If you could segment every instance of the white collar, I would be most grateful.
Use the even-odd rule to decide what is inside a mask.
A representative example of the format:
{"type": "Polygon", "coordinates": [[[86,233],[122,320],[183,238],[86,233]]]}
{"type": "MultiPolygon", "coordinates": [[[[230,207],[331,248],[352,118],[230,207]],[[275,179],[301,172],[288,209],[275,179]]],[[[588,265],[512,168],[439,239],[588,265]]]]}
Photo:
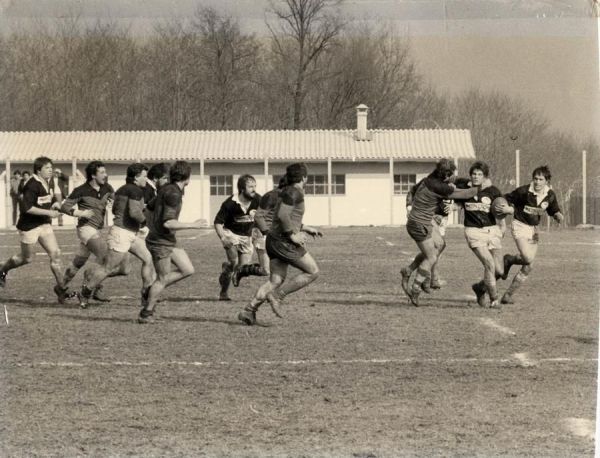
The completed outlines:
{"type": "Polygon", "coordinates": [[[537,192],[534,188],[533,182],[531,182],[529,188],[529,192],[535,195],[541,200],[547,196],[550,189],[548,185],[544,185],[544,186],[541,191],[537,192]]]}
{"type": "Polygon", "coordinates": [[[232,200],[238,204],[243,208],[248,208],[252,202],[251,200],[246,204],[243,203],[239,198],[239,194],[235,194],[232,196],[232,200]]]}
{"type": "Polygon", "coordinates": [[[146,183],[147,187],[148,185],[156,191],[157,189],[157,188],[153,181],[149,180],[148,179],[146,183]]]}

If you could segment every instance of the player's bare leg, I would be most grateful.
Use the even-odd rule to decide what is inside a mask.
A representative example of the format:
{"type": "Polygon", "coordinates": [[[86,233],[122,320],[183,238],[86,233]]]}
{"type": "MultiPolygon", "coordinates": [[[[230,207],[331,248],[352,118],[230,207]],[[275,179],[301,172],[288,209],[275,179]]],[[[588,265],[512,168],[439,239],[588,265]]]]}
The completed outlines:
{"type": "Polygon", "coordinates": [[[195,270],[192,263],[187,254],[182,248],[174,248],[170,256],[158,260],[153,263],[156,270],[156,279],[150,287],[147,302],[141,311],[138,323],[147,323],[153,321],[151,317],[153,316],[156,304],[159,296],[165,288],[194,274],[195,270]]]}
{"type": "Polygon", "coordinates": [[[446,247],[446,243],[444,239],[439,231],[439,229],[434,226],[434,232],[433,236],[435,245],[438,251],[437,257],[431,268],[431,276],[430,285],[431,289],[440,289],[442,285],[442,282],[439,277],[438,270],[438,266],[441,255],[446,247]]]}
{"type": "MultiPolygon", "coordinates": [[[[504,304],[514,304],[513,295],[522,285],[527,279],[531,271],[533,262],[537,253],[538,245],[537,243],[524,239],[516,239],[515,241],[520,254],[516,256],[512,260],[512,264],[522,265],[521,270],[516,274],[507,290],[502,297],[501,302],[504,304]]],[[[503,273],[507,276],[507,271],[503,273]]]]}
{"type": "Polygon", "coordinates": [[[416,243],[423,255],[423,259],[419,266],[412,286],[409,292],[408,296],[414,306],[419,306],[418,300],[421,290],[428,292],[429,288],[431,272],[431,267],[436,261],[438,252],[433,238],[429,238],[427,239],[416,243]]]}
{"type": "Polygon", "coordinates": [[[69,297],[68,290],[65,285],[64,276],[64,268],[62,263],[61,252],[54,233],[52,233],[42,236],[40,236],[38,240],[43,249],[46,251],[50,259],[50,267],[56,281],[56,286],[54,287],[54,291],[57,296],[59,304],[63,304],[69,297]]]}
{"type": "Polygon", "coordinates": [[[474,247],[472,250],[484,267],[484,279],[478,283],[473,285],[473,289],[476,294],[478,304],[483,307],[498,307],[498,293],[496,283],[496,263],[492,252],[486,247],[474,247]],[[486,295],[486,291],[489,296],[489,303],[486,296],[486,295]]]}
{"type": "Polygon", "coordinates": [[[257,250],[257,252],[259,263],[251,263],[251,254],[249,255],[244,254],[240,255],[240,259],[232,274],[232,283],[235,287],[239,286],[240,279],[249,276],[269,276],[269,260],[268,256],[264,250],[257,250]],[[266,269],[262,266],[267,265],[266,269]]]}
{"type": "MultiPolygon", "coordinates": [[[[248,325],[253,325],[256,321],[256,312],[260,306],[274,290],[282,285],[287,276],[289,265],[286,263],[278,259],[272,259],[270,265],[270,279],[259,288],[250,302],[238,315],[238,319],[248,325]]],[[[281,316],[273,303],[270,302],[273,312],[279,317],[281,316]]]]}
{"type": "Polygon", "coordinates": [[[31,263],[35,255],[35,244],[28,244],[21,242],[21,252],[15,255],[8,259],[0,269],[0,287],[5,287],[6,281],[6,276],[9,271],[13,269],[18,268],[26,264],[31,263]]]}
{"type": "Polygon", "coordinates": [[[227,257],[227,261],[222,264],[222,271],[219,277],[219,282],[221,289],[220,288],[219,299],[221,301],[230,301],[231,299],[228,295],[228,290],[231,283],[232,276],[235,268],[239,262],[239,256],[238,249],[235,245],[225,249],[225,252],[227,257]]]}
{"type": "MultiPolygon", "coordinates": [[[[142,283],[141,296],[142,300],[142,304],[146,304],[150,287],[156,279],[156,274],[151,254],[146,247],[145,241],[137,237],[131,244],[129,252],[138,258],[142,263],[141,271],[142,283]]],[[[122,258],[119,264],[113,265],[109,273],[117,269],[119,265],[123,260],[122,258]]]]}

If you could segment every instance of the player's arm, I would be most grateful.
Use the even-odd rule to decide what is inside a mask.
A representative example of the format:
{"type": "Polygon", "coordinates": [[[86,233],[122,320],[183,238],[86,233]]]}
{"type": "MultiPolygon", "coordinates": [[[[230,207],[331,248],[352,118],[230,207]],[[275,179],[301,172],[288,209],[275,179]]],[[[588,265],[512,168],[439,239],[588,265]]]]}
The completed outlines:
{"type": "Polygon", "coordinates": [[[165,195],[164,207],[162,216],[163,222],[163,226],[171,231],[175,231],[189,229],[199,229],[206,226],[207,223],[205,219],[199,219],[194,222],[180,222],[177,218],[178,209],[181,204],[181,195],[173,193],[165,195]]]}
{"type": "Polygon", "coordinates": [[[311,226],[307,226],[303,225],[301,229],[301,231],[306,233],[312,236],[313,237],[322,237],[323,233],[319,230],[318,229],[311,226]]]}
{"type": "Polygon", "coordinates": [[[59,213],[56,209],[45,209],[33,206],[37,201],[38,196],[36,192],[30,187],[25,186],[23,193],[22,210],[26,213],[33,215],[40,216],[49,216],[52,218],[58,217],[59,213]]]}
{"type": "Polygon", "coordinates": [[[65,214],[79,218],[84,218],[88,219],[93,216],[93,212],[91,209],[83,210],[76,208],[79,204],[82,197],[77,187],[62,203],[60,209],[61,213],[65,214]]]}
{"type": "Polygon", "coordinates": [[[215,217],[213,225],[217,235],[221,241],[224,248],[229,249],[232,245],[231,241],[225,237],[225,230],[224,226],[227,220],[227,215],[226,200],[221,206],[219,211],[215,217]]]}
{"type": "Polygon", "coordinates": [[[143,192],[140,187],[139,193],[128,196],[127,207],[128,215],[133,219],[140,224],[142,224],[145,222],[144,207],[143,192]]]}
{"type": "Polygon", "coordinates": [[[561,223],[564,219],[564,215],[562,213],[557,200],[555,193],[553,191],[549,191],[552,192],[552,197],[549,201],[549,205],[547,209],[548,215],[554,218],[557,223],[561,223]]]}

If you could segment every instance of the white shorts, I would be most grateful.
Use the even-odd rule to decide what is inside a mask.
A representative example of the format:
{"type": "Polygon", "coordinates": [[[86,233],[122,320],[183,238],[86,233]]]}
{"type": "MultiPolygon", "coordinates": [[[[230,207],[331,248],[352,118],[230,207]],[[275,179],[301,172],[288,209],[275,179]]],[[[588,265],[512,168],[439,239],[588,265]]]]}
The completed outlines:
{"type": "Polygon", "coordinates": [[[536,231],[535,226],[531,226],[527,224],[521,222],[515,219],[513,219],[511,226],[511,234],[515,240],[519,239],[523,239],[533,244],[538,243],[534,238],[536,231]]]}
{"type": "Polygon", "coordinates": [[[252,234],[252,241],[255,249],[260,250],[266,250],[266,235],[263,235],[258,228],[254,228],[252,234]]]}
{"type": "Polygon", "coordinates": [[[253,247],[252,236],[244,236],[235,234],[228,229],[224,229],[223,232],[224,232],[223,241],[229,241],[232,245],[236,247],[238,253],[243,254],[249,254],[253,253],[254,249],[253,247]]]}
{"type": "Polygon", "coordinates": [[[437,228],[439,232],[442,237],[445,237],[446,233],[446,229],[448,224],[448,216],[444,216],[438,215],[432,219],[433,226],[437,228]]]}
{"type": "Polygon", "coordinates": [[[51,224],[44,224],[27,231],[19,231],[21,239],[21,243],[28,244],[35,244],[40,237],[44,237],[53,234],[53,230],[51,224]]]}
{"type": "Polygon", "coordinates": [[[87,246],[88,242],[91,240],[96,239],[101,237],[100,231],[98,229],[88,225],[77,227],[77,234],[80,242],[78,250],[76,256],[83,257],[89,257],[91,253],[87,246]]]}
{"type": "Polygon", "coordinates": [[[481,228],[473,227],[465,227],[465,237],[470,248],[477,248],[484,247],[493,250],[498,250],[502,248],[501,240],[503,235],[501,229],[496,225],[481,228]]]}
{"type": "Polygon", "coordinates": [[[112,226],[107,237],[107,242],[109,249],[113,250],[118,252],[125,253],[129,251],[133,242],[137,239],[137,233],[117,226],[112,226]]]}

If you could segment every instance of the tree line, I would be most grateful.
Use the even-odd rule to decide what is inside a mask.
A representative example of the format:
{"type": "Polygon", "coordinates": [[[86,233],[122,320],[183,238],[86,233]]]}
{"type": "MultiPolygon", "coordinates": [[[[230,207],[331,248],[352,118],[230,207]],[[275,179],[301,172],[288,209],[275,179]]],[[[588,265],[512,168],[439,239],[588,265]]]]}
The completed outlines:
{"type": "MultiPolygon", "coordinates": [[[[521,149],[521,181],[525,183],[532,168],[545,162],[552,166],[555,175],[554,186],[565,206],[573,193],[581,192],[581,149],[588,150],[588,177],[600,176],[600,151],[596,138],[579,138],[552,128],[546,119],[521,101],[500,93],[472,89],[453,95],[440,92],[420,73],[411,51],[409,38],[398,35],[392,27],[351,21],[340,14],[341,0],[274,0],[267,15],[268,36],[262,37],[243,32],[237,19],[210,8],[199,8],[190,19],[162,21],[146,36],[135,36],[127,29],[110,22],[85,23],[75,14],[50,27],[40,25],[33,30],[14,30],[0,38],[0,131],[127,130],[323,129],[351,129],[356,126],[355,107],[362,102],[370,107],[369,124],[370,129],[451,128],[470,129],[477,157],[490,163],[497,184],[507,190],[514,178],[514,149],[521,149]]],[[[468,165],[461,164],[462,174],[468,165]]]]}

